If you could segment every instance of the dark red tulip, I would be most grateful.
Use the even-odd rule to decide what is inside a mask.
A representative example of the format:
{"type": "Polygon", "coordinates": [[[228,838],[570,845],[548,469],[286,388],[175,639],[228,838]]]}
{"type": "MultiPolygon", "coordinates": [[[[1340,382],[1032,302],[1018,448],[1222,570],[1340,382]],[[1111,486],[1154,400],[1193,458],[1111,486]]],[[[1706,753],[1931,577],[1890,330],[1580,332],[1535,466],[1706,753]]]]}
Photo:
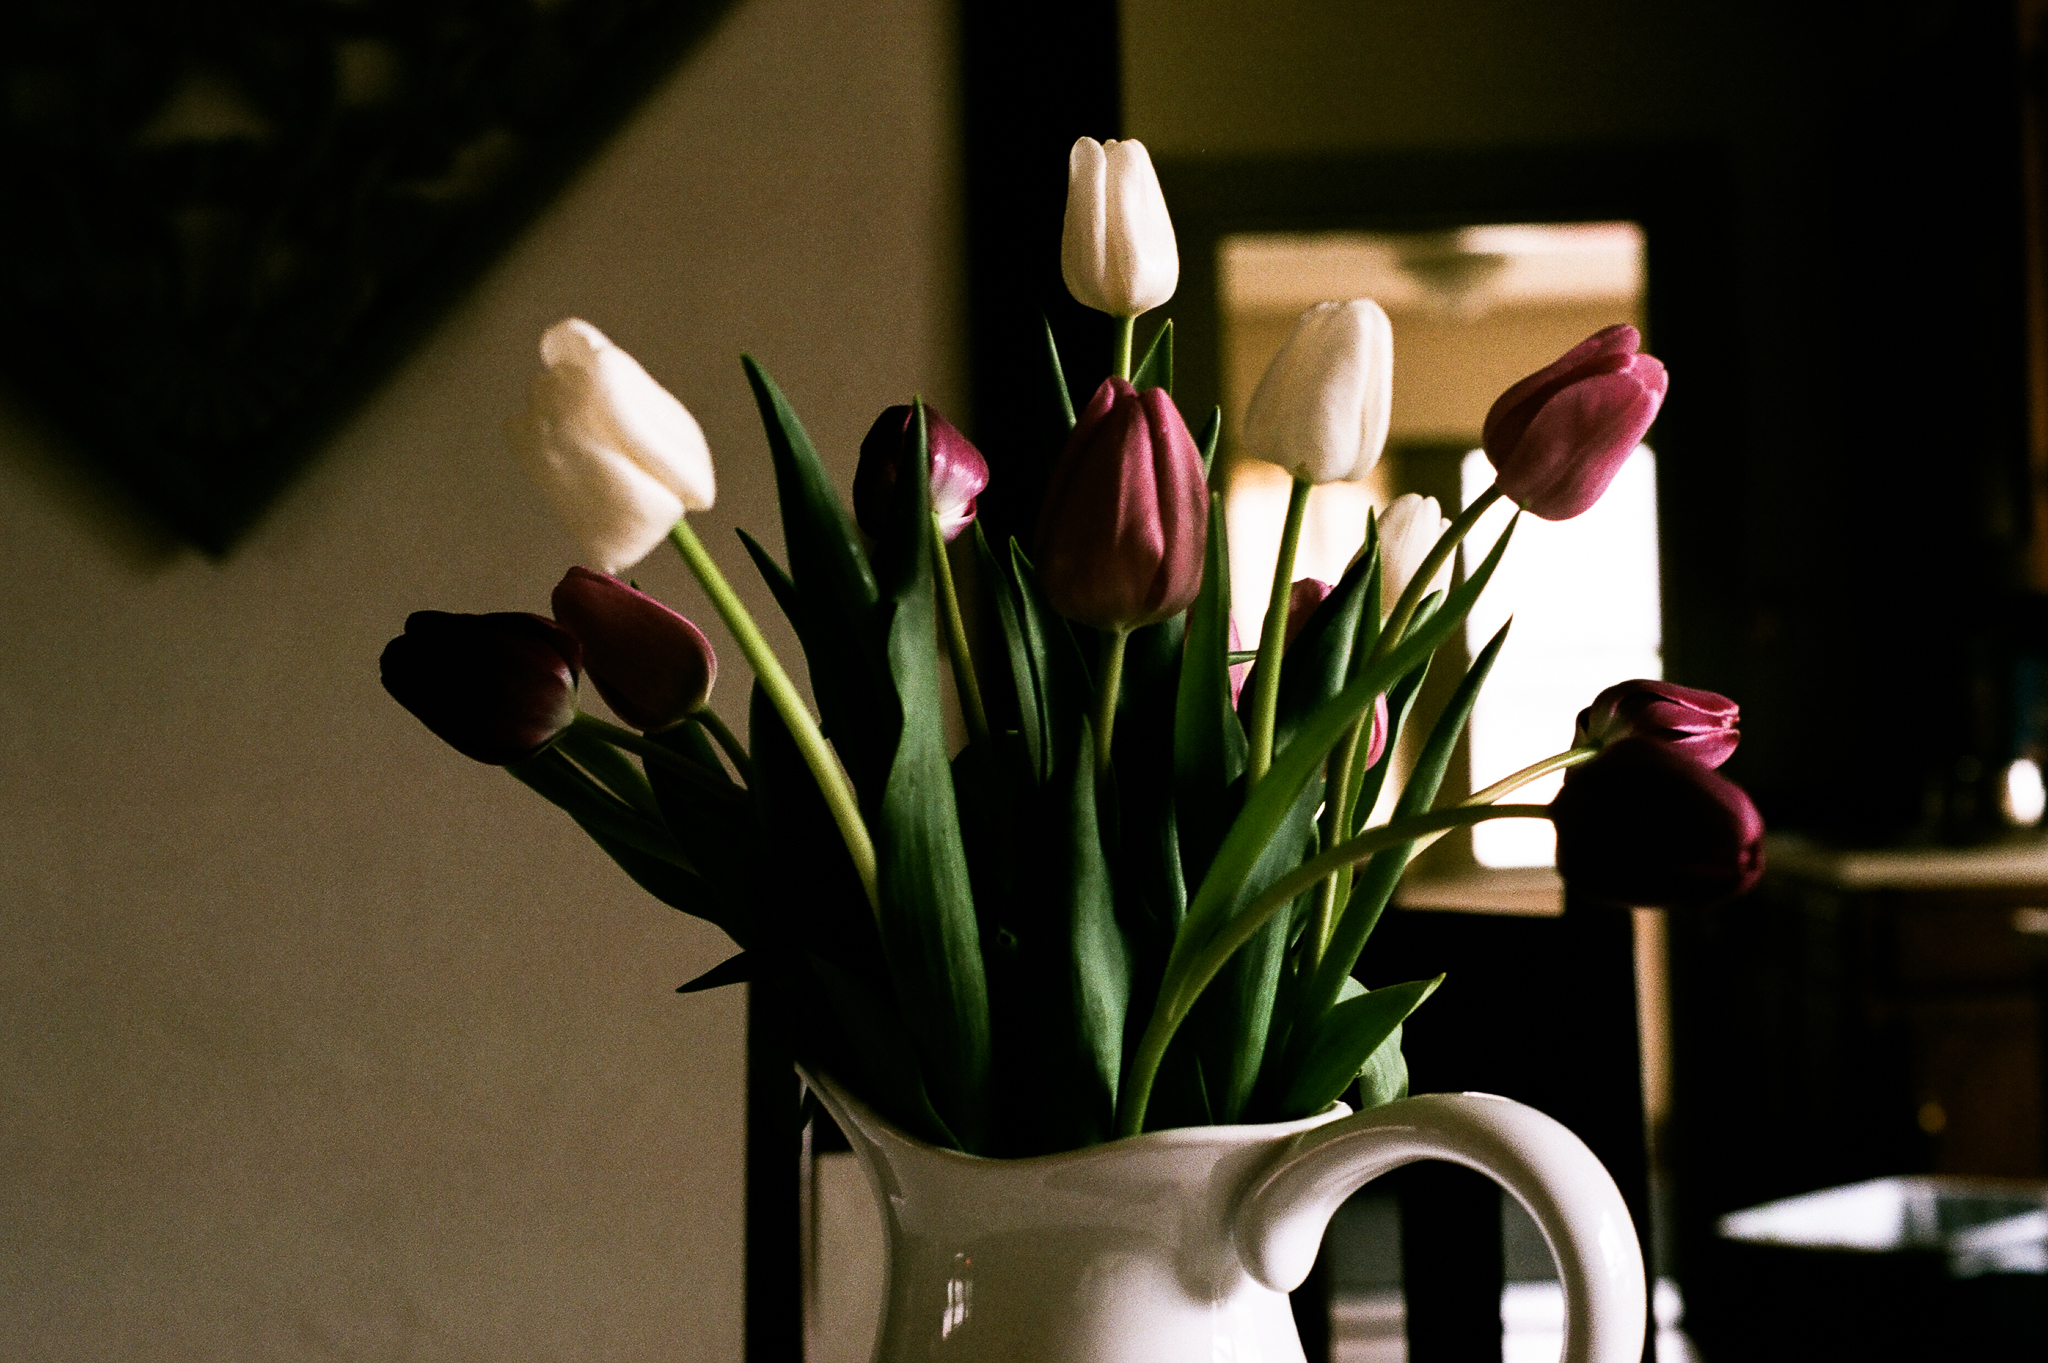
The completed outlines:
{"type": "Polygon", "coordinates": [[[1549,807],[1557,834],[1557,868],[1571,891],[1592,900],[1642,907],[1686,908],[1707,905],[1751,889],[1763,873],[1763,821],[1748,795],[1738,786],[1683,753],[1652,739],[1633,737],[1617,741],[1596,758],[1568,772],[1562,790],[1549,807]]]}
{"type": "MultiPolygon", "coordinates": [[[[931,459],[929,485],[931,504],[945,542],[950,542],[976,519],[978,494],[989,484],[989,469],[978,449],[928,404],[925,413],[931,459]]],[[[876,419],[862,443],[852,490],[856,521],[871,538],[880,539],[890,515],[890,494],[896,482],[899,461],[908,455],[915,439],[914,412],[910,404],[889,407],[876,419]]]]}
{"type": "Polygon", "coordinates": [[[465,755],[485,764],[502,765],[537,754],[569,726],[576,714],[575,690],[581,665],[581,649],[575,636],[552,620],[529,613],[458,614],[424,610],[408,616],[403,634],[390,642],[380,657],[381,679],[388,692],[438,736],[465,755]]]}
{"type": "Polygon", "coordinates": [[[552,592],[552,605],[557,621],[573,632],[582,645],[584,664],[600,696],[622,721],[641,731],[658,731],[678,723],[707,704],[716,673],[716,659],[707,638],[692,622],[655,599],[610,576],[574,566],[552,592]]]}
{"type": "Polygon", "coordinates": [[[1128,629],[1165,620],[1187,608],[1200,589],[1210,499],[1199,451],[1169,395],[1157,387],[1140,394],[1124,379],[1104,380],[1080,415],[1052,471],[1036,531],[1037,566],[1052,606],[1066,617],[1103,629],[1128,629]]]}
{"type": "Polygon", "coordinates": [[[1483,424],[1483,446],[1505,495],[1533,514],[1552,521],[1575,518],[1596,503],[1655,418],[1668,386],[1668,375],[1659,360],[1639,352],[1640,334],[1624,323],[1602,329],[1550,365],[1510,387],[1495,401],[1483,424]]]}
{"type": "Polygon", "coordinates": [[[1604,748],[1626,737],[1640,737],[1664,744],[1713,769],[1722,765],[1739,744],[1739,708],[1734,701],[1712,692],[1654,679],[1635,679],[1607,688],[1578,716],[1573,746],[1597,745],[1604,748]]]}
{"type": "Polygon", "coordinates": [[[1283,653],[1293,642],[1310,617],[1333,590],[1333,584],[1312,578],[1303,578],[1292,583],[1288,601],[1288,609],[1283,638],[1283,653]]]}

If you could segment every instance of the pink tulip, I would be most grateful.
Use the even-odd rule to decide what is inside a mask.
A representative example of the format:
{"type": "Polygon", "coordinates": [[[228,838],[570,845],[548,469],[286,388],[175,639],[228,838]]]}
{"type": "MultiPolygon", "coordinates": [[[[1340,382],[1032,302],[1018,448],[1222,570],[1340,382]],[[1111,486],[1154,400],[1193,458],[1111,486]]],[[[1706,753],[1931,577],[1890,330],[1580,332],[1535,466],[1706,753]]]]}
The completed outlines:
{"type": "Polygon", "coordinates": [[[610,576],[574,566],[554,589],[551,600],[556,619],[580,640],[589,677],[605,702],[620,719],[634,728],[649,732],[668,728],[706,705],[716,674],[716,658],[705,636],[693,623],[655,599],[610,576]]]}
{"type": "Polygon", "coordinates": [[[1604,748],[1627,737],[1644,737],[1680,752],[1710,768],[1719,768],[1739,745],[1739,707],[1731,700],[1715,693],[1654,679],[1636,679],[1607,688],[1578,716],[1573,746],[1597,745],[1604,748]]]}
{"type": "Polygon", "coordinates": [[[1590,899],[1631,906],[1677,908],[1703,906],[1748,891],[1762,877],[1764,822],[1747,794],[1737,785],[1672,747],[1648,738],[1632,737],[1617,741],[1596,758],[1568,772],[1562,790],[1549,807],[1557,838],[1557,866],[1570,891],[1590,899]]]}
{"type": "Polygon", "coordinates": [[[1283,639],[1283,653],[1293,642],[1310,617],[1333,590],[1333,584],[1312,578],[1304,578],[1291,583],[1283,639]]]}
{"type": "Polygon", "coordinates": [[[1050,604],[1068,618],[1106,630],[1125,630],[1171,618],[1191,604],[1200,587],[1210,499],[1199,451],[1169,395],[1157,387],[1140,394],[1122,378],[1105,379],[1081,414],[1052,471],[1036,531],[1037,564],[1050,604]]]}
{"type": "MultiPolygon", "coordinates": [[[[931,508],[938,519],[942,537],[948,544],[976,519],[978,494],[989,484],[989,469],[983,456],[971,442],[928,404],[925,409],[930,455],[929,489],[931,508]]],[[[900,460],[906,456],[914,434],[914,411],[908,404],[888,407],[876,420],[863,440],[852,490],[856,521],[871,538],[880,539],[890,518],[890,494],[896,482],[900,460]]]]}
{"type": "Polygon", "coordinates": [[[1665,396],[1669,381],[1662,363],[1639,351],[1640,336],[1634,327],[1622,323],[1599,331],[1547,367],[1513,385],[1495,401],[1484,422],[1482,443],[1505,495],[1536,516],[1555,521],[1570,519],[1588,510],[1606,490],[1622,464],[1642,440],[1665,396]]]}
{"type": "Polygon", "coordinates": [[[422,610],[407,617],[404,633],[389,643],[380,658],[380,676],[387,691],[438,736],[469,758],[488,764],[505,765],[537,754],[568,728],[576,715],[575,694],[582,654],[576,637],[550,619],[527,613],[458,614],[422,610]]]}

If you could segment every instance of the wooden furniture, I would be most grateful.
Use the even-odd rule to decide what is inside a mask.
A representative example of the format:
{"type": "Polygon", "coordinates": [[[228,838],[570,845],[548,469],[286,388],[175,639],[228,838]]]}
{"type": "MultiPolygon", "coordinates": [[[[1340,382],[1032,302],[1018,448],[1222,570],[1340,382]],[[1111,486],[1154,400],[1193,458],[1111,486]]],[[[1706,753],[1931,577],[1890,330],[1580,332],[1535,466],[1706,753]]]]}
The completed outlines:
{"type": "Polygon", "coordinates": [[[1770,1200],[1887,1175],[1929,1173],[2038,1178],[2048,1166],[2043,1115],[2044,962],[2048,961],[2048,845],[2038,841],[1981,848],[1847,852],[1776,838],[1765,887],[1747,901],[1672,921],[1674,1106],[1669,1147],[1675,1180],[1678,1271],[1686,1292],[1689,1327],[1709,1352],[1769,1325],[1735,1289],[1730,1248],[1713,1233],[1719,1215],[1770,1200]]]}

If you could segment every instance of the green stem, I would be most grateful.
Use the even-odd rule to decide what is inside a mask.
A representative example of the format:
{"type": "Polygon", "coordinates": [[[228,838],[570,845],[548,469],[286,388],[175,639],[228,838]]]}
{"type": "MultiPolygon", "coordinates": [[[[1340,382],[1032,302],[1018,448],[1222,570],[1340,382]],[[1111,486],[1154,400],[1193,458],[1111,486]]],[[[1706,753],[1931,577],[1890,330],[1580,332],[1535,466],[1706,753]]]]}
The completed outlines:
{"type": "MultiPolygon", "coordinates": [[[[1598,755],[1601,749],[1595,745],[1565,750],[1526,767],[1466,798],[1460,804],[1467,807],[1488,804],[1553,772],[1579,765],[1598,755]]],[[[1419,840],[1411,856],[1419,854],[1451,830],[1445,829],[1419,840]]]]}
{"type": "MultiPolygon", "coordinates": [[[[1369,710],[1356,722],[1340,745],[1329,767],[1329,778],[1324,789],[1335,793],[1326,799],[1321,842],[1324,847],[1335,847],[1349,831],[1351,820],[1352,773],[1365,728],[1372,723],[1375,711],[1369,710]]],[[[1337,904],[1343,873],[1340,869],[1331,873],[1320,885],[1313,917],[1309,926],[1309,955],[1306,970],[1311,974],[1320,962],[1334,930],[1337,904]]]]}
{"type": "Polygon", "coordinates": [[[1095,765],[1098,778],[1110,770],[1111,740],[1120,695],[1123,666],[1129,632],[1120,628],[1115,630],[1105,644],[1102,663],[1102,681],[1099,693],[1095,730],[1095,765]]]}
{"type": "Polygon", "coordinates": [[[730,800],[736,798],[722,772],[715,775],[700,764],[638,733],[579,710],[572,721],[575,730],[598,738],[616,747],[628,751],[689,781],[706,792],[730,800]]]}
{"type": "Polygon", "coordinates": [[[704,728],[732,762],[743,783],[751,786],[753,782],[750,754],[719,716],[707,707],[694,712],[689,719],[704,728]]]}
{"type": "Polygon", "coordinates": [[[1114,376],[1128,381],[1131,376],[1135,326],[1135,316],[1117,319],[1113,347],[1112,363],[1114,376]]]}
{"type": "Polygon", "coordinates": [[[1416,610],[1428,592],[1430,583],[1437,577],[1457,547],[1473,528],[1485,511],[1504,495],[1497,484],[1490,487],[1465,508],[1442,535],[1404,590],[1379,637],[1372,657],[1376,659],[1399,644],[1416,610]]]}
{"type": "Polygon", "coordinates": [[[970,653],[968,639],[944,538],[935,512],[932,521],[935,574],[944,622],[944,631],[955,681],[972,742],[977,747],[985,748],[989,741],[990,731],[985,707],[970,653]]]}
{"type": "Polygon", "coordinates": [[[851,784],[794,685],[746,609],[685,518],[677,520],[669,537],[706,591],[792,737],[817,783],[844,841],[871,908],[879,922],[879,897],[876,853],[851,784]]]}
{"type": "Polygon", "coordinates": [[[1157,1072],[1175,1032],[1206,988],[1230,957],[1295,897],[1340,866],[1361,862],[1381,849],[1436,831],[1497,818],[1548,816],[1548,806],[1518,805],[1483,807],[1458,807],[1418,815],[1374,828],[1309,860],[1267,889],[1192,957],[1178,979],[1165,982],[1124,1085],[1125,1102],[1120,1105],[1118,1136],[1139,1135],[1157,1072]]]}
{"type": "Polygon", "coordinates": [[[1292,486],[1277,557],[1267,613],[1262,629],[1248,729],[1249,749],[1246,791],[1256,786],[1273,764],[1273,740],[1281,666],[1294,566],[1309,493],[1314,485],[1297,477],[1292,486]]]}

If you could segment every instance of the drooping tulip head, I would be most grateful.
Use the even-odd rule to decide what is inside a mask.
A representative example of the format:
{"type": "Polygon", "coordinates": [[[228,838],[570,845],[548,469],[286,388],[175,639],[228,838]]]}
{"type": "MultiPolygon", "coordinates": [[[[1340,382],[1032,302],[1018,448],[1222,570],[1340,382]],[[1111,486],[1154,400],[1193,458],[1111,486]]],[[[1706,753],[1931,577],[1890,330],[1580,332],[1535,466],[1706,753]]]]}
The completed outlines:
{"type": "Polygon", "coordinates": [[[1708,905],[1751,889],[1763,874],[1763,822],[1749,796],[1737,785],[1684,753],[1648,738],[1632,737],[1619,740],[1597,757],[1567,773],[1562,789],[1549,807],[1557,838],[1557,868],[1570,890],[1589,899],[1637,907],[1688,908],[1708,905]]]}
{"type": "Polygon", "coordinates": [[[469,758],[499,766],[535,755],[568,728],[576,715],[575,694],[582,654],[576,637],[554,621],[528,613],[459,614],[422,610],[407,617],[404,633],[388,643],[380,658],[381,679],[388,692],[434,733],[469,758]]]}
{"type": "Polygon", "coordinates": [[[1364,479],[1377,464],[1388,436],[1392,393],[1392,336],[1389,318],[1377,303],[1364,299],[1318,304],[1304,312],[1266,370],[1245,412],[1243,438],[1249,456],[1284,467],[1296,478],[1316,484],[1364,479]]]}
{"type": "Polygon", "coordinates": [[[650,733],[670,727],[706,706],[716,674],[716,658],[706,637],[692,622],[655,599],[610,576],[574,566],[553,590],[552,605],[557,622],[569,629],[581,644],[584,664],[597,691],[616,715],[632,727],[650,733]]]}
{"type": "MultiPolygon", "coordinates": [[[[944,540],[949,543],[974,522],[977,498],[989,482],[989,471],[985,459],[974,445],[930,405],[924,407],[930,452],[930,501],[944,540]]],[[[890,518],[890,500],[902,460],[912,456],[916,435],[913,406],[891,406],[878,417],[863,440],[852,490],[856,521],[871,538],[880,539],[890,518]]]]}
{"type": "MultiPolygon", "coordinates": [[[[1437,499],[1409,492],[1395,499],[1377,519],[1382,569],[1384,609],[1392,610],[1450,523],[1442,514],[1437,499]]],[[[1441,585],[1451,569],[1447,561],[1430,589],[1441,585]]]]}
{"type": "Polygon", "coordinates": [[[1144,145],[1134,140],[1100,142],[1083,136],[1071,148],[1061,256],[1063,276],[1072,295],[1085,306],[1119,317],[1134,317],[1169,300],[1177,287],[1179,264],[1175,236],[1156,173],[1144,145]]]}
{"type": "Polygon", "coordinates": [[[700,427],[684,406],[596,328],[578,319],[567,319],[547,328],[539,347],[547,368],[531,382],[527,413],[507,426],[513,446],[591,562],[606,572],[624,571],[647,555],[686,511],[708,509],[715,500],[715,482],[709,451],[700,427]]]}
{"type": "Polygon", "coordinates": [[[1577,517],[1597,502],[1654,420],[1668,388],[1668,376],[1662,363],[1639,351],[1641,337],[1634,327],[1622,323],[1599,331],[1548,366],[1513,385],[1495,401],[1484,422],[1482,443],[1505,495],[1540,518],[1556,521],[1577,517]]]}
{"type": "Polygon", "coordinates": [[[1739,745],[1739,708],[1734,701],[1712,692],[1655,679],[1635,679],[1605,689],[1577,718],[1573,746],[1608,746],[1625,738],[1638,737],[1661,743],[1712,769],[1721,766],[1739,745]]]}
{"type": "Polygon", "coordinates": [[[1122,378],[1105,379],[1077,420],[1050,475],[1035,535],[1037,566],[1050,602],[1064,616],[1103,629],[1128,629],[1164,620],[1187,608],[1200,588],[1210,500],[1200,453],[1170,397],[1157,387],[1140,394],[1122,378]]]}

